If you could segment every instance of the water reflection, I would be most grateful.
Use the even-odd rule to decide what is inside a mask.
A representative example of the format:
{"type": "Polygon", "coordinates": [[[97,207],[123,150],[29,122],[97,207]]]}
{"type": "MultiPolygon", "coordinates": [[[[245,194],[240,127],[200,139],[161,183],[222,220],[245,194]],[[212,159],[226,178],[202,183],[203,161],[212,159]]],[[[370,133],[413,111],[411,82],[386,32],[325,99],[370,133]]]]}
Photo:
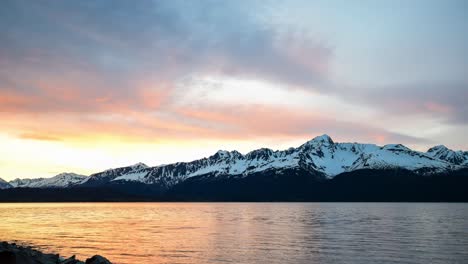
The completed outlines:
{"type": "Polygon", "coordinates": [[[43,204],[0,204],[0,239],[10,241],[15,240],[31,244],[42,249],[60,253],[66,256],[76,254],[80,259],[96,254],[104,255],[116,263],[126,264],[135,263],[309,263],[449,263],[466,262],[468,258],[468,204],[420,204],[296,203],[72,203],[47,203],[43,204]]]}

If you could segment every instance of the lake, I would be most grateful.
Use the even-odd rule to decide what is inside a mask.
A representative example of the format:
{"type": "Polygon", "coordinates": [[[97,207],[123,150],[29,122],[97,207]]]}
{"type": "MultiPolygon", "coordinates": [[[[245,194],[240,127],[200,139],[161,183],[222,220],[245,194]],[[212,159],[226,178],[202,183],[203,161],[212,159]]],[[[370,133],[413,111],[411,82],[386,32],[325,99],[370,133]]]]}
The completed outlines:
{"type": "Polygon", "coordinates": [[[27,244],[46,251],[66,256],[77,255],[81,260],[99,253],[117,264],[198,263],[384,263],[468,263],[468,204],[422,203],[28,203],[0,204],[0,240],[27,244]]]}

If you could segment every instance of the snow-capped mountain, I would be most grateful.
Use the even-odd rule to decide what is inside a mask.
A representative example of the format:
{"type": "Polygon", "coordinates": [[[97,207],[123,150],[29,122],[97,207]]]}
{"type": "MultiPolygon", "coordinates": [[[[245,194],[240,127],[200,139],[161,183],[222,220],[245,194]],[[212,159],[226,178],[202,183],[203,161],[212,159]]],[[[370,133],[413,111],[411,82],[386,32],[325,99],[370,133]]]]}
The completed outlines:
{"type": "Polygon", "coordinates": [[[141,163],[132,166],[113,169],[94,174],[84,181],[84,185],[98,185],[110,183],[138,182],[148,184],[156,184],[163,187],[170,187],[195,176],[216,177],[246,177],[253,174],[265,171],[276,170],[279,174],[283,170],[297,169],[312,172],[331,178],[341,173],[364,169],[382,169],[399,168],[409,170],[418,174],[427,175],[438,173],[442,173],[464,168],[466,164],[466,158],[462,163],[457,159],[446,158],[448,155],[434,155],[435,151],[424,153],[412,150],[400,144],[393,144],[382,146],[371,144],[349,143],[336,143],[326,134],[313,139],[298,147],[280,151],[275,151],[265,148],[252,151],[244,155],[236,151],[228,151],[220,150],[210,157],[190,162],[183,162],[153,167],[149,167],[141,163]]]}
{"type": "Polygon", "coordinates": [[[438,145],[429,149],[426,153],[427,155],[437,159],[443,160],[449,162],[453,164],[459,165],[468,166],[468,151],[454,151],[442,145],[438,145]]]}
{"type": "Polygon", "coordinates": [[[26,188],[64,188],[72,186],[79,184],[85,180],[88,177],[86,176],[73,173],[61,173],[51,178],[47,178],[25,179],[16,179],[8,183],[12,186],[16,188],[18,187],[26,188]]]}
{"type": "Polygon", "coordinates": [[[106,183],[115,179],[122,176],[134,178],[138,178],[140,171],[144,171],[149,168],[146,164],[142,163],[138,163],[131,166],[105,170],[105,171],[93,174],[89,177],[84,180],[80,183],[88,186],[99,185],[103,183],[106,183]]]}
{"type": "Polygon", "coordinates": [[[252,151],[244,155],[236,151],[229,151],[221,150],[209,157],[189,162],[180,162],[172,164],[150,167],[140,162],[131,166],[116,168],[93,174],[88,177],[71,173],[63,173],[51,178],[25,179],[18,179],[8,182],[13,187],[48,188],[61,188],[73,186],[99,186],[109,184],[139,183],[155,185],[167,189],[188,179],[197,176],[220,179],[241,178],[260,173],[266,173],[287,174],[293,171],[300,171],[308,174],[330,179],[342,173],[368,169],[380,170],[389,169],[404,169],[420,175],[442,174],[468,167],[468,152],[454,151],[442,146],[433,147],[426,152],[420,152],[412,150],[400,144],[391,144],[383,146],[372,144],[350,143],[336,143],[327,135],[321,135],[296,148],[275,151],[267,148],[263,148],[252,151]]]}
{"type": "Polygon", "coordinates": [[[61,174],[49,179],[17,179],[7,183],[0,181],[0,188],[11,188],[0,192],[0,201],[390,201],[467,202],[468,169],[467,152],[450,150],[442,146],[433,147],[426,152],[414,151],[400,144],[379,145],[355,143],[336,143],[328,135],[321,135],[295,148],[275,151],[267,148],[258,149],[245,154],[234,151],[220,150],[211,156],[190,162],[182,162],[152,167],[140,163],[130,166],[111,169],[93,174],[89,177],[73,174],[61,174]],[[12,187],[44,188],[39,190],[12,187]],[[67,187],[77,187],[68,189],[61,189],[67,187]]]}
{"type": "Polygon", "coordinates": [[[29,187],[30,185],[40,181],[44,180],[44,178],[40,178],[28,179],[30,178],[21,179],[17,178],[9,182],[9,184],[15,188],[18,187],[29,187]]]}
{"type": "Polygon", "coordinates": [[[7,182],[1,178],[0,179],[0,189],[5,189],[13,187],[7,182]]]}

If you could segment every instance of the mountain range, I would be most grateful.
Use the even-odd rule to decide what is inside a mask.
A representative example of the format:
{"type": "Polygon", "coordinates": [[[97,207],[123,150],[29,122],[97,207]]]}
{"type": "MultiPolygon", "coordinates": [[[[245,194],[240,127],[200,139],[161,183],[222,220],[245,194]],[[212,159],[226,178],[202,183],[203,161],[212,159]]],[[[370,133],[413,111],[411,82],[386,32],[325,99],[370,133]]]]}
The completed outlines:
{"type": "MultiPolygon", "coordinates": [[[[110,190],[118,196],[130,195],[146,199],[191,200],[321,200],[322,196],[332,198],[338,182],[346,182],[350,188],[359,183],[359,189],[366,185],[370,188],[376,188],[372,184],[381,184],[389,180],[409,189],[408,180],[417,188],[424,186],[437,192],[438,187],[430,185],[435,180],[439,186],[439,192],[446,193],[456,190],[440,189],[447,180],[456,189],[465,184],[468,177],[468,151],[452,151],[441,145],[430,148],[427,152],[414,151],[400,144],[392,144],[381,146],[357,143],[335,143],[327,134],[314,138],[298,147],[279,151],[263,148],[252,151],[244,155],[236,151],[221,150],[209,157],[189,162],[180,162],[172,164],[150,167],[142,163],[124,167],[112,169],[86,176],[70,173],[63,173],[51,178],[27,179],[18,179],[8,182],[0,180],[0,188],[9,189],[11,193],[21,192],[14,189],[47,189],[50,193],[59,189],[71,189],[75,191],[85,189],[110,190]],[[321,195],[327,188],[331,192],[321,195]],[[370,179],[362,182],[362,177],[370,179]]],[[[462,192],[456,197],[465,199],[466,195],[462,192]]]]}

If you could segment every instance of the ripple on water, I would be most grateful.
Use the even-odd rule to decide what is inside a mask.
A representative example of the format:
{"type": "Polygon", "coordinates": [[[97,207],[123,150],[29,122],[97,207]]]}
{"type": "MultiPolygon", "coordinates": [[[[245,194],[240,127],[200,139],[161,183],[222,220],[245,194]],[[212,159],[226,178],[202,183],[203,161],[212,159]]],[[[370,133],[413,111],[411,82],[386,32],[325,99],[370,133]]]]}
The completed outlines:
{"type": "Polygon", "coordinates": [[[104,255],[118,264],[195,263],[361,263],[465,263],[468,258],[468,204],[344,203],[192,203],[103,203],[73,204],[61,203],[57,204],[0,204],[0,232],[2,240],[15,241],[67,256],[74,254],[83,259],[96,254],[104,255]]]}

